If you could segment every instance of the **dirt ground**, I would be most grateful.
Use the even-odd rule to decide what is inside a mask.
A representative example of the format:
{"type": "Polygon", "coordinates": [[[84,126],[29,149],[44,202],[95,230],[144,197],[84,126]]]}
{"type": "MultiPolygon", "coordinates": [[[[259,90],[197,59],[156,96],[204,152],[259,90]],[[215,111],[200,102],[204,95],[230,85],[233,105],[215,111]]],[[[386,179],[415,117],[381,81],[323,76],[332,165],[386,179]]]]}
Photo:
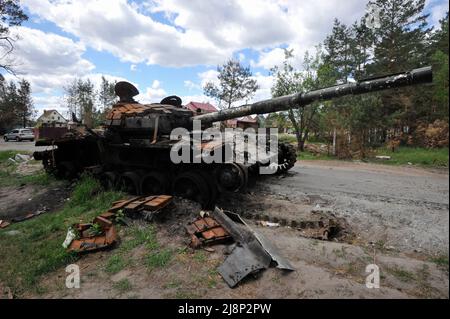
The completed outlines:
{"type": "Polygon", "coordinates": [[[114,274],[107,273],[105,266],[116,250],[105,251],[86,255],[76,262],[81,271],[81,289],[67,289],[64,285],[67,274],[63,268],[43,279],[44,292],[38,296],[31,294],[25,297],[64,298],[448,298],[448,267],[432,261],[434,256],[448,256],[449,224],[448,204],[449,196],[448,171],[433,171],[407,167],[395,167],[358,163],[304,161],[298,164],[286,176],[269,176],[258,181],[248,192],[229,195],[220,201],[219,206],[242,214],[250,226],[270,239],[293,265],[297,271],[285,273],[273,267],[241,282],[235,289],[229,288],[215,270],[225,258],[227,246],[215,246],[212,252],[186,250],[187,236],[178,228],[168,227],[163,223],[157,223],[157,239],[163,245],[179,251],[167,266],[150,270],[144,266],[145,246],[133,249],[126,267],[114,274]],[[308,238],[308,227],[314,228],[315,221],[331,218],[337,220],[341,228],[328,241],[308,238]],[[374,263],[379,266],[381,275],[380,289],[369,289],[365,287],[366,265],[374,263]],[[262,227],[261,219],[281,223],[280,227],[262,227]],[[125,279],[126,287],[121,287],[125,279]]]}

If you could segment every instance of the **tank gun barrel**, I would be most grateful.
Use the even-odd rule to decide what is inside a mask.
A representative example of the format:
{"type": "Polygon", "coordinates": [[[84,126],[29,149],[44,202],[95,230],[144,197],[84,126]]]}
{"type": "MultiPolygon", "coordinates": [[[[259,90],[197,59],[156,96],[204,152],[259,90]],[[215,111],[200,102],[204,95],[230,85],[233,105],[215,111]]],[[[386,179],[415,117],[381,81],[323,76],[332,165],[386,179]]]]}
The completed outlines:
{"type": "Polygon", "coordinates": [[[315,101],[323,100],[327,100],[348,95],[355,95],[420,84],[432,82],[432,68],[429,66],[405,72],[393,74],[385,76],[361,80],[361,81],[328,87],[303,93],[299,93],[265,100],[250,104],[217,112],[194,116],[192,120],[200,120],[204,123],[210,123],[220,121],[256,114],[263,114],[287,110],[291,108],[303,107],[315,101]]]}

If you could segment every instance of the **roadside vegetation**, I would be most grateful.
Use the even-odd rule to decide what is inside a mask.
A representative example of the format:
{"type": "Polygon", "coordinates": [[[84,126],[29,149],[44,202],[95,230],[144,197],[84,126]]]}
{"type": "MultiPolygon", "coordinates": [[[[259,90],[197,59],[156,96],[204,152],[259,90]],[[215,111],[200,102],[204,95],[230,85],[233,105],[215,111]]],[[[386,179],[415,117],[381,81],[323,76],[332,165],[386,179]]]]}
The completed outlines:
{"type": "MultiPolygon", "coordinates": [[[[41,169],[34,171],[29,174],[21,174],[17,171],[20,164],[12,161],[11,162],[10,158],[14,159],[17,154],[25,154],[30,155],[26,152],[20,151],[0,151],[0,186],[10,186],[33,185],[39,185],[44,186],[49,185],[56,180],[51,176],[47,174],[41,169]]],[[[27,163],[32,164],[35,160],[31,160],[27,163]]]]}
{"type": "Polygon", "coordinates": [[[86,222],[91,221],[95,216],[109,208],[112,202],[120,198],[124,195],[117,192],[103,191],[98,181],[85,175],[76,185],[71,197],[62,210],[55,212],[50,212],[33,219],[18,223],[14,223],[4,229],[0,230],[0,281],[12,289],[16,295],[20,295],[27,291],[41,292],[38,283],[41,276],[55,270],[76,260],[78,256],[66,252],[62,244],[69,226],[82,220],[86,222]]]}
{"type": "MultiPolygon", "coordinates": [[[[432,168],[449,168],[449,147],[437,148],[413,147],[405,146],[401,146],[393,150],[386,147],[381,147],[373,149],[366,158],[363,158],[362,161],[366,162],[390,165],[409,165],[432,168]],[[384,160],[375,158],[378,156],[389,156],[391,159],[384,160]]],[[[310,152],[308,145],[325,145],[324,143],[316,142],[308,142],[305,147],[304,151],[298,153],[298,160],[338,160],[338,158],[332,155],[327,154],[327,152],[316,153],[310,152]]],[[[294,135],[286,134],[279,134],[279,142],[288,143],[295,145],[296,139],[294,135]]]]}
{"type": "MultiPolygon", "coordinates": [[[[394,152],[385,148],[380,148],[375,150],[375,154],[378,155],[391,156],[390,160],[382,161],[383,164],[398,165],[414,165],[428,167],[449,167],[449,151],[448,147],[437,149],[431,149],[415,147],[400,147],[394,151],[394,152]]],[[[381,161],[373,158],[369,158],[369,161],[378,163],[381,161]]]]}
{"type": "MultiPolygon", "coordinates": [[[[435,149],[418,148],[408,147],[401,147],[394,151],[394,152],[385,148],[375,149],[372,156],[368,157],[361,160],[365,162],[389,165],[410,165],[429,168],[449,168],[449,148],[435,149]],[[391,159],[385,160],[377,159],[376,156],[389,156],[391,159]]],[[[314,154],[306,149],[304,152],[300,152],[298,156],[298,160],[338,160],[338,158],[334,156],[326,154],[314,154]]]]}

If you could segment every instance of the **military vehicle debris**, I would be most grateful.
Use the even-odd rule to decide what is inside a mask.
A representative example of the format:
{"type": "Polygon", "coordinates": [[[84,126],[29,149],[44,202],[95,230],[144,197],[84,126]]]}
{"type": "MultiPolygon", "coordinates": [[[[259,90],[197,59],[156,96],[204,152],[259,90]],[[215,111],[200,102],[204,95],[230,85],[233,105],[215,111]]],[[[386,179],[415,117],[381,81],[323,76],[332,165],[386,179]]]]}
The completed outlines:
{"type": "MultiPolygon", "coordinates": [[[[112,106],[102,130],[94,130],[84,126],[72,127],[59,135],[49,134],[50,137],[37,140],[35,146],[50,146],[48,150],[34,153],[34,159],[42,161],[47,172],[69,179],[74,178],[87,171],[98,177],[106,187],[117,187],[131,194],[146,195],[173,194],[198,201],[205,207],[212,208],[219,194],[223,192],[233,192],[241,190],[247,186],[249,179],[259,175],[261,167],[265,166],[267,160],[276,156],[278,160],[276,171],[285,172],[294,166],[296,159],[296,152],[290,144],[279,143],[278,154],[268,153],[254,161],[248,161],[249,157],[253,157],[250,151],[243,154],[247,162],[227,161],[208,163],[202,158],[199,162],[179,163],[172,162],[170,155],[172,148],[181,139],[169,139],[173,129],[182,128],[194,135],[194,120],[199,120],[203,129],[210,127],[215,122],[256,114],[263,114],[287,110],[294,107],[303,107],[315,101],[324,100],[350,95],[355,95],[418,84],[432,82],[431,66],[410,71],[334,86],[312,91],[274,98],[222,111],[199,115],[183,107],[181,99],[176,96],[170,96],[157,103],[143,105],[133,99],[140,92],[129,82],[118,82],[114,90],[120,98],[119,102],[112,106]]],[[[233,141],[202,140],[199,147],[201,152],[212,154],[221,150],[226,154],[226,149],[233,146],[233,141]]],[[[197,146],[191,141],[187,141],[193,159],[197,146]]]]}
{"type": "Polygon", "coordinates": [[[232,237],[236,244],[230,255],[225,260],[222,265],[219,266],[218,271],[228,285],[232,288],[236,286],[240,281],[250,274],[258,272],[269,267],[272,261],[277,264],[277,268],[288,271],[293,271],[295,270],[288,260],[283,257],[275,246],[261,234],[249,227],[241,217],[237,214],[216,208],[211,215],[232,237]]]}
{"type": "Polygon", "coordinates": [[[206,245],[210,245],[227,242],[231,240],[231,236],[222,226],[218,224],[216,220],[208,216],[204,216],[206,217],[201,217],[186,226],[186,230],[191,237],[191,241],[189,246],[193,248],[197,248],[206,245]]]}
{"type": "Polygon", "coordinates": [[[142,218],[148,221],[152,220],[155,216],[167,207],[172,201],[172,196],[166,195],[159,195],[157,196],[142,196],[124,199],[112,203],[112,207],[107,211],[94,218],[93,223],[80,223],[72,225],[67,232],[66,238],[62,244],[67,250],[79,253],[93,251],[109,247],[116,243],[118,239],[114,223],[124,223],[125,216],[136,218],[142,218]]]}
{"type": "Polygon", "coordinates": [[[92,223],[81,223],[73,225],[69,230],[63,245],[68,251],[80,253],[94,251],[106,248],[111,246],[117,242],[117,233],[112,221],[101,216],[97,216],[92,223]]]}

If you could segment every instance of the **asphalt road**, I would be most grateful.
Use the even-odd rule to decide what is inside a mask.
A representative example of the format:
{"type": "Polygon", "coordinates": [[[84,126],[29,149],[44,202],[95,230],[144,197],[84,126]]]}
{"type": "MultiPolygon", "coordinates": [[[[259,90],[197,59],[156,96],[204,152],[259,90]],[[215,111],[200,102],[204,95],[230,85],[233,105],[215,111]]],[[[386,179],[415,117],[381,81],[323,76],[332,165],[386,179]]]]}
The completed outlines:
{"type": "Polygon", "coordinates": [[[413,250],[440,253],[448,252],[449,246],[449,180],[448,170],[434,171],[410,167],[398,167],[372,164],[329,161],[301,161],[291,170],[292,174],[285,178],[279,179],[275,178],[265,185],[271,193],[281,194],[294,205],[301,196],[319,196],[327,201],[323,208],[329,209],[337,216],[344,217],[362,238],[366,241],[383,241],[386,245],[406,250],[413,250]]]}
{"type": "Polygon", "coordinates": [[[11,141],[9,142],[5,142],[2,136],[0,139],[0,151],[11,150],[21,151],[32,152],[39,150],[44,150],[48,147],[36,147],[33,142],[28,141],[16,142],[11,141]]]}

